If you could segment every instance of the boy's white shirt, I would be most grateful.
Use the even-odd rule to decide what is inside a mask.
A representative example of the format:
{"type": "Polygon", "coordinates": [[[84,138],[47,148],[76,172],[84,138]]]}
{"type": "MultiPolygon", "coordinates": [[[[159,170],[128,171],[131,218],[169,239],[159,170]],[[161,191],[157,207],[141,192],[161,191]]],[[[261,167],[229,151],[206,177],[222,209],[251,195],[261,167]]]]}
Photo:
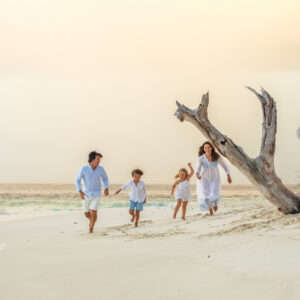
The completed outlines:
{"type": "Polygon", "coordinates": [[[130,180],[127,184],[124,184],[121,188],[122,191],[126,190],[129,186],[131,189],[129,195],[131,201],[136,202],[143,203],[146,197],[146,188],[144,182],[140,180],[137,185],[135,185],[134,180],[130,180]]]}

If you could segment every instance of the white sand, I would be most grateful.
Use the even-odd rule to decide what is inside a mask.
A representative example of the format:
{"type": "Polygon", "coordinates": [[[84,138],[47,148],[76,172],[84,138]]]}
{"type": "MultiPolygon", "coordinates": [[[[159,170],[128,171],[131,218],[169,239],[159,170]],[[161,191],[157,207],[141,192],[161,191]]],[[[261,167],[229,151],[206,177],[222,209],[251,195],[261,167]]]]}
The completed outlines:
{"type": "Polygon", "coordinates": [[[87,221],[80,212],[73,212],[9,221],[9,216],[5,216],[6,220],[0,223],[0,299],[10,300],[25,299],[153,299],[287,299],[300,299],[300,215],[284,216],[279,213],[265,200],[224,200],[217,215],[213,217],[199,215],[196,204],[192,203],[188,206],[187,221],[172,220],[172,207],[146,207],[142,214],[139,228],[135,228],[130,224],[127,208],[109,208],[100,210],[100,219],[97,223],[94,234],[87,234],[87,221]]]}

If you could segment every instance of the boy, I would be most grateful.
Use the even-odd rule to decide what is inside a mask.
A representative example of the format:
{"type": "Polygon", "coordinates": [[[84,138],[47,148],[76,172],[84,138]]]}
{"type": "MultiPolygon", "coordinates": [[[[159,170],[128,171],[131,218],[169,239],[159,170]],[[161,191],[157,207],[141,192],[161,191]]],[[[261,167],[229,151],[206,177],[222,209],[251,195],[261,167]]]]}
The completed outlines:
{"type": "Polygon", "coordinates": [[[129,186],[131,188],[129,196],[130,196],[130,200],[129,213],[132,217],[130,222],[135,222],[135,227],[138,227],[138,223],[140,215],[140,211],[143,211],[143,206],[146,202],[146,190],[144,182],[140,180],[142,175],[143,175],[143,171],[139,169],[134,169],[131,174],[133,179],[126,184],[122,186],[119,190],[115,192],[115,195],[117,195],[122,191],[126,190],[129,186]]]}

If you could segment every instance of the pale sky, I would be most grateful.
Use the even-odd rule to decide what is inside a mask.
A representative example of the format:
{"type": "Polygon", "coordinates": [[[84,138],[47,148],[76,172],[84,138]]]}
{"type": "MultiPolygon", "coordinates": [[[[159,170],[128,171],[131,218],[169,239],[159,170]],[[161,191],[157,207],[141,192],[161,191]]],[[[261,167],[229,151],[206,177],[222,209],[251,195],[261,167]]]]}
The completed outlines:
{"type": "MultiPolygon", "coordinates": [[[[176,109],[175,100],[179,101],[192,108],[197,107],[204,92],[210,90],[209,118],[218,129],[230,137],[251,156],[256,156],[260,149],[262,116],[260,102],[243,86],[248,85],[259,90],[261,85],[277,100],[278,126],[275,163],[277,173],[285,183],[300,183],[300,141],[295,134],[300,122],[300,2],[295,0],[228,1],[125,0],[95,1],[37,0],[0,0],[0,133],[1,139],[0,182],[37,182],[72,183],[80,166],[86,164],[89,151],[96,150],[103,154],[102,164],[106,169],[112,183],[123,183],[130,179],[131,169],[138,167],[144,170],[145,183],[172,183],[175,173],[190,161],[195,165],[198,148],[206,139],[192,124],[179,122],[173,115],[176,109]]],[[[233,183],[248,183],[247,179],[231,165],[233,183]]]]}

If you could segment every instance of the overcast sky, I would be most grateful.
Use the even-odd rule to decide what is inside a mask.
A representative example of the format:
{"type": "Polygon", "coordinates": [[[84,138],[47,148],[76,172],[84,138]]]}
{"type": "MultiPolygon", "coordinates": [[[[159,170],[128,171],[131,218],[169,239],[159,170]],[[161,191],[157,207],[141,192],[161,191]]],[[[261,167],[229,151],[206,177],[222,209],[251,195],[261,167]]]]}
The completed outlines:
{"type": "MultiPolygon", "coordinates": [[[[295,134],[300,122],[300,2],[295,0],[228,1],[124,0],[96,1],[36,0],[0,0],[0,135],[1,139],[0,182],[53,182],[72,183],[80,166],[86,163],[88,152],[95,149],[103,154],[103,164],[109,175],[111,182],[122,183],[130,179],[130,171],[137,166],[145,171],[145,183],[172,183],[175,173],[190,161],[195,165],[198,148],[206,139],[192,124],[179,122],[173,115],[176,109],[175,100],[179,101],[192,108],[197,107],[204,92],[210,90],[209,118],[218,129],[230,137],[251,156],[257,156],[260,146],[262,116],[260,102],[243,86],[248,85],[258,89],[262,86],[277,100],[278,118],[278,129],[275,161],[277,173],[285,183],[296,183],[300,181],[300,141],[295,134]]],[[[232,166],[232,175],[234,183],[248,183],[247,179],[232,166]]]]}

